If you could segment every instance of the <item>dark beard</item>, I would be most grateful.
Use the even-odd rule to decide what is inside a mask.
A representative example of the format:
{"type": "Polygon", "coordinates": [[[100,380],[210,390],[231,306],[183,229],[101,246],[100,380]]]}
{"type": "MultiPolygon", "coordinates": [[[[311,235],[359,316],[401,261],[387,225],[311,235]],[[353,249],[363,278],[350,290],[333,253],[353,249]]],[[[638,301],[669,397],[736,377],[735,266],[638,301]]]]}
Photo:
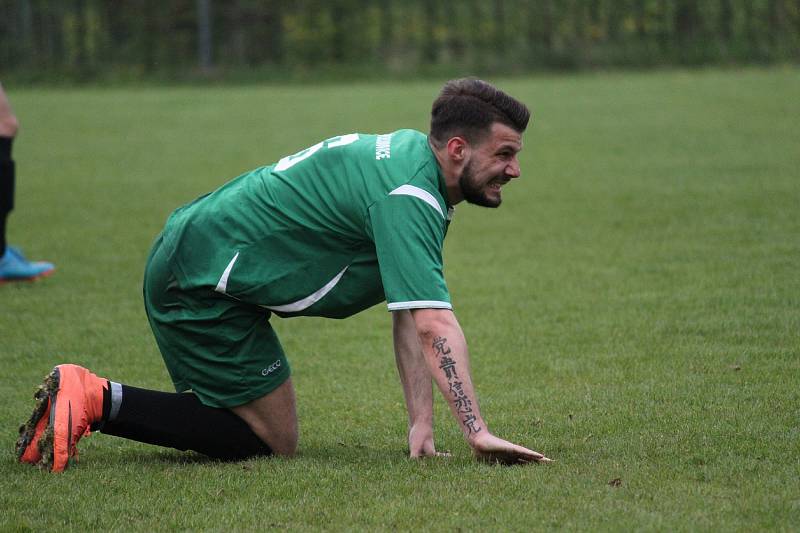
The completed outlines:
{"type": "Polygon", "coordinates": [[[463,197],[467,202],[472,204],[490,208],[497,208],[501,203],[502,199],[493,200],[487,197],[482,187],[475,183],[474,169],[471,161],[465,165],[459,180],[459,186],[463,197]]]}

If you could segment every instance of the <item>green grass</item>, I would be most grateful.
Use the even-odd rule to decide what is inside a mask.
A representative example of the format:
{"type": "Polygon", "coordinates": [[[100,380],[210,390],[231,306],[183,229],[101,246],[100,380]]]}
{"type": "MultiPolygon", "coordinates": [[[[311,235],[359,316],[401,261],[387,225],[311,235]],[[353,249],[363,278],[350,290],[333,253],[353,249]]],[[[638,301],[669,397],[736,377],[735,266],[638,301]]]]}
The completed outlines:
{"type": "Polygon", "coordinates": [[[505,189],[505,204],[497,212],[459,205],[446,244],[446,273],[457,313],[470,344],[474,377],[485,417],[495,433],[543,452],[558,461],[547,467],[503,468],[476,463],[438,397],[436,443],[454,453],[452,459],[416,461],[405,458],[405,412],[391,352],[389,315],[382,305],[345,321],[296,319],[275,322],[294,370],[302,435],[299,457],[225,464],[98,434],[81,442],[81,462],[61,476],[16,464],[12,452],[17,426],[29,413],[34,387],[56,362],[76,362],[123,383],[166,390],[171,386],[143,314],[140,279],[149,244],[172,209],[238,174],[335,134],[425,127],[437,83],[131,90],[8,90],[24,127],[14,147],[19,176],[16,210],[10,219],[10,238],[31,256],[55,261],[56,276],[38,283],[0,287],[0,394],[0,510],[0,529],[256,529],[611,530],[792,530],[800,527],[800,300],[800,71],[790,69],[593,75],[508,80],[499,84],[530,104],[535,117],[523,153],[523,177],[505,189]]]}

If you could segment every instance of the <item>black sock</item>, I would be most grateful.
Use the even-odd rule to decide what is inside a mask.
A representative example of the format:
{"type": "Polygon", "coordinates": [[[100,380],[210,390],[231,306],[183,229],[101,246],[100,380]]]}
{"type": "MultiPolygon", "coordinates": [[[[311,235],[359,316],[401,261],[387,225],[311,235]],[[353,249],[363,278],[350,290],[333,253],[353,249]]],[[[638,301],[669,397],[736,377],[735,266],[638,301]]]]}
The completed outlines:
{"type": "Polygon", "coordinates": [[[11,158],[11,151],[13,138],[0,136],[0,258],[5,253],[6,247],[6,221],[8,213],[13,209],[15,174],[14,162],[11,158]]]}
{"type": "Polygon", "coordinates": [[[0,161],[5,161],[11,159],[11,153],[13,142],[13,137],[0,136],[0,161]]]}
{"type": "MultiPolygon", "coordinates": [[[[182,451],[193,450],[213,458],[225,460],[241,460],[249,457],[270,455],[272,451],[250,428],[247,423],[228,409],[204,406],[193,393],[170,393],[148,390],[122,385],[122,403],[114,420],[104,422],[99,429],[103,433],[150,444],[174,448],[182,451]]],[[[104,390],[103,415],[107,420],[111,407],[111,387],[104,390]]]]}

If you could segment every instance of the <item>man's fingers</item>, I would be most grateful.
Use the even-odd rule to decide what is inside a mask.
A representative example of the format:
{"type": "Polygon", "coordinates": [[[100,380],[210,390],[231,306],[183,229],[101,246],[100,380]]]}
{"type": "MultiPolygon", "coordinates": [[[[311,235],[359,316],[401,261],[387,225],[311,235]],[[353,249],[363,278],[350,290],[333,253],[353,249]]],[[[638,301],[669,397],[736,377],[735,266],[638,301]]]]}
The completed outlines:
{"type": "Polygon", "coordinates": [[[452,455],[450,451],[445,451],[441,452],[436,450],[433,454],[422,454],[422,453],[415,455],[410,455],[410,458],[415,459],[422,459],[432,457],[451,457],[452,455]]]}
{"type": "Polygon", "coordinates": [[[543,455],[543,454],[530,450],[522,448],[525,451],[518,451],[519,456],[525,459],[525,462],[538,462],[545,463],[553,461],[543,455]]]}
{"type": "Polygon", "coordinates": [[[542,463],[549,463],[553,461],[542,454],[538,452],[488,434],[476,442],[473,449],[477,458],[482,461],[492,463],[499,463],[507,465],[522,464],[527,464],[531,462],[542,463]]]}
{"type": "Polygon", "coordinates": [[[549,458],[538,452],[526,449],[527,453],[526,458],[534,461],[538,463],[550,463],[555,462],[549,458]]]}
{"type": "Polygon", "coordinates": [[[554,461],[540,453],[536,452],[530,451],[530,453],[526,454],[526,460],[533,461],[539,463],[549,463],[554,461]]]}
{"type": "Polygon", "coordinates": [[[522,465],[533,463],[544,464],[555,462],[541,454],[532,455],[528,453],[523,454],[516,451],[499,452],[478,454],[478,459],[484,462],[507,465],[513,465],[517,464],[522,465]]]}
{"type": "Polygon", "coordinates": [[[541,454],[537,452],[533,452],[526,455],[526,460],[529,460],[540,463],[549,463],[554,461],[541,454]]]}
{"type": "Polygon", "coordinates": [[[522,456],[524,456],[530,459],[536,460],[544,458],[546,459],[544,455],[540,453],[522,446],[512,444],[512,447],[510,451],[522,456]]]}
{"type": "Polygon", "coordinates": [[[531,459],[525,458],[521,458],[523,457],[518,458],[516,462],[519,464],[528,464],[532,463],[541,464],[545,464],[555,462],[548,458],[542,456],[541,458],[531,459]]]}

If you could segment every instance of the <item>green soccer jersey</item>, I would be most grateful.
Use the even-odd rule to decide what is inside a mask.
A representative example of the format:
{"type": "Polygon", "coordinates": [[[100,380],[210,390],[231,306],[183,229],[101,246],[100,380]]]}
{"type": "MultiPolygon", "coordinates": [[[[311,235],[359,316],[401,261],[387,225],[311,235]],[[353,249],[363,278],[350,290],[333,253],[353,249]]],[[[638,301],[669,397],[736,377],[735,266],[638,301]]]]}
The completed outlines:
{"type": "Polygon", "coordinates": [[[448,204],[444,179],[425,135],[410,129],[382,135],[350,134],[327,139],[271,165],[248,172],[178,210],[170,217],[163,233],[164,242],[172,249],[170,263],[181,290],[205,290],[270,310],[282,316],[304,315],[344,318],[385,300],[390,310],[421,308],[451,308],[449,293],[443,276],[442,245],[453,209],[448,204]]]}

